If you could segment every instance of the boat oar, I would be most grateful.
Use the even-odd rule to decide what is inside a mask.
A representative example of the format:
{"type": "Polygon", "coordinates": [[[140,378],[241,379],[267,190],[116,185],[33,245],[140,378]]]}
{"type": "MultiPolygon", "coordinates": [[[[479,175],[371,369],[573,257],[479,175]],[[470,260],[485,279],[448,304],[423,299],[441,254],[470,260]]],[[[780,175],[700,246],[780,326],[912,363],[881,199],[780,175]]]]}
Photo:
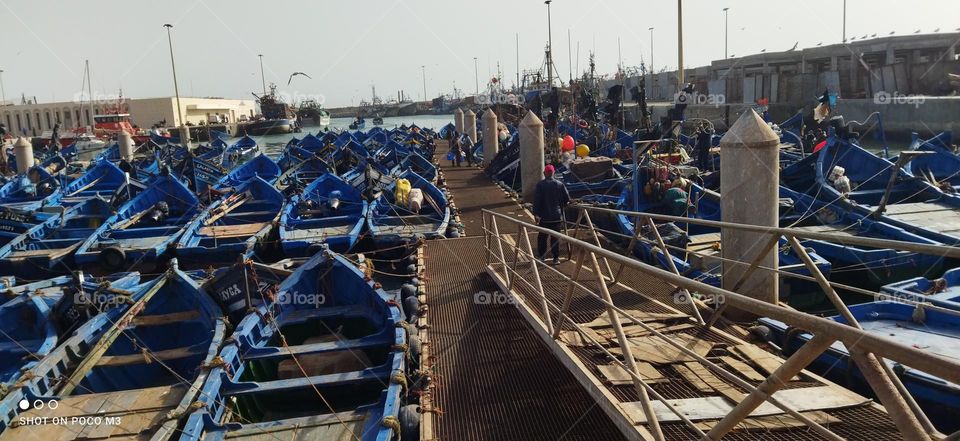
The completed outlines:
{"type": "Polygon", "coordinates": [[[93,347],[67,380],[57,395],[65,397],[70,395],[86,376],[98,363],[103,356],[134,318],[144,311],[147,303],[166,283],[167,279],[165,276],[162,280],[156,282],[137,302],[132,305],[122,317],[113,324],[100,339],[97,344],[93,347]]]}

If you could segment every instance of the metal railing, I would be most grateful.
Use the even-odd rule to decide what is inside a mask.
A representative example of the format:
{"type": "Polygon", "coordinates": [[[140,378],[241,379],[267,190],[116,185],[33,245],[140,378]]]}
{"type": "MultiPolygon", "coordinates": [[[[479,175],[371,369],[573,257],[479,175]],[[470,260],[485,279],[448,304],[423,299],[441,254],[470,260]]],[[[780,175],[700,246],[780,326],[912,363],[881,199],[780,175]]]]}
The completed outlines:
{"type": "MultiPolygon", "coordinates": [[[[488,269],[509,295],[520,296],[513,287],[523,285],[533,292],[536,314],[544,337],[557,341],[563,328],[572,328],[628,373],[639,397],[648,432],[655,439],[665,439],[651,400],[666,401],[644,378],[637,367],[621,320],[634,324],[683,354],[696,360],[713,373],[748,392],[744,399],[706,432],[671,405],[666,406],[685,426],[704,439],[718,439],[732,430],[762,404],[770,403],[827,439],[843,439],[813,419],[775,398],[774,394],[837,341],[842,342],[897,428],[906,439],[924,440],[942,437],[923,412],[884,359],[895,361],[954,383],[960,383],[960,362],[946,358],[864,331],[837,294],[835,284],[826,280],[798,239],[826,240],[853,245],[890,248],[949,257],[960,257],[960,249],[955,248],[805,231],[785,228],[771,228],[582,206],[575,227],[584,229],[588,241],[562,233],[487,210],[482,210],[488,269]],[[590,215],[591,211],[627,215],[636,218],[636,225],[654,225],[654,221],[682,222],[768,234],[772,238],[737,282],[737,288],[755,271],[778,271],[758,265],[763,255],[772,251],[783,235],[813,276],[801,276],[817,282],[848,324],[844,324],[712,286],[683,276],[672,265],[669,271],[646,264],[631,257],[603,248],[590,215]],[[812,334],[811,339],[789,357],[757,386],[689,349],[685,345],[614,304],[608,291],[626,267],[683,291],[725,299],[706,323],[700,314],[705,305],[688,295],[690,322],[706,328],[713,326],[724,309],[731,307],[774,319],[812,334]],[[574,288],[587,293],[605,306],[608,319],[616,335],[616,344],[623,357],[623,362],[589,335],[571,316],[578,311],[573,301],[574,288]],[[538,259],[528,237],[533,232],[546,235],[578,253],[574,275],[568,275],[538,259]],[[567,286],[562,301],[551,301],[544,289],[542,271],[559,276],[567,286]],[[584,266],[596,275],[596,289],[588,288],[579,281],[584,266]],[[620,266],[615,273],[611,264],[620,266]]],[[[639,240],[650,240],[670,262],[669,249],[655,228],[650,228],[654,239],[645,239],[637,227],[626,252],[639,240]]],[[[932,305],[918,303],[917,307],[934,309],[932,305]]]]}

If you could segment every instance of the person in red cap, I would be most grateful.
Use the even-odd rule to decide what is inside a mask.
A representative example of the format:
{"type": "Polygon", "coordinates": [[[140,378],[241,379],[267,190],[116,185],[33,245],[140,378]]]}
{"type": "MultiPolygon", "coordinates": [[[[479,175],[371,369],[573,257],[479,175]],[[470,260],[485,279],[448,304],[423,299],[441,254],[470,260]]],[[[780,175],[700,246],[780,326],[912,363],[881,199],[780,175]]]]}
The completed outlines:
{"type": "MultiPolygon", "coordinates": [[[[570,200],[569,194],[563,183],[554,179],[555,169],[553,165],[547,164],[544,169],[544,179],[537,183],[533,206],[533,213],[539,226],[556,231],[560,231],[564,221],[563,211],[570,200]]],[[[546,259],[548,244],[553,257],[553,264],[559,264],[559,242],[547,234],[538,233],[538,255],[541,260],[546,259]]]]}

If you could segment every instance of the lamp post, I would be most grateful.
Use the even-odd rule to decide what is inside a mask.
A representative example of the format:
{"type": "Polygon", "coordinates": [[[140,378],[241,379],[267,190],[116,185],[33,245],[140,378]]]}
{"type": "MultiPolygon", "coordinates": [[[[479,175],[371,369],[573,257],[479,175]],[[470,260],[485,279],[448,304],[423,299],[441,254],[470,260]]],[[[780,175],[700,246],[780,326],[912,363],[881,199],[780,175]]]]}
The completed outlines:
{"type": "Polygon", "coordinates": [[[478,59],[477,57],[473,57],[475,66],[475,87],[476,89],[475,96],[479,96],[479,90],[478,69],[478,59]]]}
{"type": "Polygon", "coordinates": [[[6,102],[5,95],[5,91],[4,89],[2,77],[3,69],[0,69],[0,105],[1,105],[6,102]]]}
{"type": "Polygon", "coordinates": [[[425,74],[425,65],[422,65],[422,75],[423,85],[424,101],[429,101],[429,96],[428,98],[427,92],[425,74]]]}
{"type": "Polygon", "coordinates": [[[682,0],[677,0],[678,35],[678,91],[684,88],[684,73],[683,50],[683,27],[682,0]]]}
{"type": "Polygon", "coordinates": [[[653,55],[654,45],[654,34],[653,32],[655,28],[651,26],[648,30],[650,31],[650,59],[651,73],[655,73],[655,67],[653,55]]]}
{"type": "MultiPolygon", "coordinates": [[[[185,121],[183,119],[177,80],[176,73],[173,48],[172,49],[172,43],[171,30],[173,26],[171,23],[162,25],[166,28],[168,36],[168,41],[173,77],[179,122],[179,126],[185,125],[185,121]]],[[[182,138],[180,142],[186,142],[182,138]]]]}
{"type": "Polygon", "coordinates": [[[265,97],[267,93],[265,85],[265,78],[263,64],[263,56],[262,54],[258,54],[260,65],[263,94],[265,97]]]}
{"type": "Polygon", "coordinates": [[[847,19],[846,21],[847,14],[846,16],[847,10],[847,4],[846,0],[844,0],[843,3],[843,12],[842,16],[843,18],[842,31],[843,35],[842,36],[842,42],[845,43],[847,42],[846,29],[847,19]]]}
{"type": "Polygon", "coordinates": [[[724,36],[725,34],[724,45],[724,59],[728,58],[728,15],[729,7],[725,7],[723,10],[725,17],[725,31],[724,36]]]}

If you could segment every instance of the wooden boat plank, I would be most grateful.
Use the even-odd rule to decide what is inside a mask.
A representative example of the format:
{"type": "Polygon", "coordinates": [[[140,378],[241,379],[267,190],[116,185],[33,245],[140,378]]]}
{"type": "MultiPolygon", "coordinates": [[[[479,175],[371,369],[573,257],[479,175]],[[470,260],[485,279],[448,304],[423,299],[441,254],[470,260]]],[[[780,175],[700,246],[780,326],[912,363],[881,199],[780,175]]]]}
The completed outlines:
{"type": "MultiPolygon", "coordinates": [[[[659,365],[696,361],[695,359],[663,341],[659,336],[643,336],[629,339],[633,356],[637,360],[659,365]]],[[[706,356],[715,344],[686,334],[675,334],[668,336],[700,356],[706,356]]],[[[616,355],[622,355],[622,351],[618,348],[611,348],[610,352],[616,355]]]]}
{"type": "Polygon", "coordinates": [[[134,326],[142,327],[145,326],[154,326],[196,319],[200,316],[199,312],[195,310],[186,311],[160,315],[139,316],[133,319],[134,326]]]}
{"type": "Polygon", "coordinates": [[[852,236],[856,236],[857,229],[853,228],[847,228],[847,226],[830,224],[832,225],[815,225],[792,227],[795,229],[808,232],[827,233],[838,235],[852,236]]]}
{"type": "MultiPolygon", "coordinates": [[[[780,390],[773,396],[783,403],[800,412],[846,408],[868,404],[872,401],[837,386],[818,386],[814,387],[780,390]]],[[[666,400],[666,403],[659,401],[652,401],[653,409],[661,423],[681,421],[678,417],[668,406],[678,410],[692,421],[715,420],[723,419],[736,405],[722,396],[698,398],[666,400]]],[[[625,411],[637,424],[644,424],[646,420],[640,402],[628,402],[620,404],[625,411]]],[[[772,404],[765,402],[750,414],[753,417],[779,415],[785,413],[772,404]]]]}
{"type": "Polygon", "coordinates": [[[333,415],[327,415],[284,420],[284,425],[278,425],[274,422],[266,423],[262,425],[256,424],[245,425],[243,429],[226,433],[226,438],[252,441],[301,440],[313,440],[318,439],[336,441],[348,441],[356,439],[351,433],[361,435],[366,421],[366,414],[342,412],[336,415],[339,420],[333,415]]]}
{"type": "Polygon", "coordinates": [[[337,236],[349,234],[356,227],[356,222],[353,222],[349,225],[333,226],[318,228],[299,229],[293,230],[287,230],[285,234],[287,240],[301,240],[333,236],[337,236]]]}
{"type": "Polygon", "coordinates": [[[192,356],[205,354],[205,351],[187,347],[178,348],[159,351],[153,351],[148,355],[138,353],[136,354],[112,356],[103,356],[97,364],[98,367],[111,367],[151,363],[159,361],[163,361],[187,358],[192,356]]]}
{"type": "MultiPolygon", "coordinates": [[[[736,430],[739,432],[745,431],[750,432],[756,431],[761,432],[807,427],[806,423],[790,415],[772,415],[747,418],[737,425],[736,430]]],[[[812,411],[808,412],[802,412],[804,416],[824,426],[828,425],[841,423],[841,420],[823,411],[812,411]]],[[[706,432],[712,429],[719,421],[702,421],[696,423],[697,427],[706,432]]]]}
{"type": "Polygon", "coordinates": [[[885,214],[927,213],[946,212],[951,212],[957,209],[944,204],[921,202],[916,202],[914,203],[901,203],[888,205],[885,209],[885,214]]]}
{"type": "Polygon", "coordinates": [[[745,398],[745,394],[741,392],[718,377],[711,371],[699,363],[685,363],[681,365],[674,365],[674,369],[689,382],[695,386],[700,391],[709,394],[716,392],[727,398],[734,403],[738,403],[745,398]]]}
{"type": "Polygon", "coordinates": [[[269,221],[268,222],[254,223],[238,225],[218,226],[207,226],[199,229],[198,234],[202,236],[223,238],[249,236],[257,233],[264,228],[270,225],[269,221]]]}

